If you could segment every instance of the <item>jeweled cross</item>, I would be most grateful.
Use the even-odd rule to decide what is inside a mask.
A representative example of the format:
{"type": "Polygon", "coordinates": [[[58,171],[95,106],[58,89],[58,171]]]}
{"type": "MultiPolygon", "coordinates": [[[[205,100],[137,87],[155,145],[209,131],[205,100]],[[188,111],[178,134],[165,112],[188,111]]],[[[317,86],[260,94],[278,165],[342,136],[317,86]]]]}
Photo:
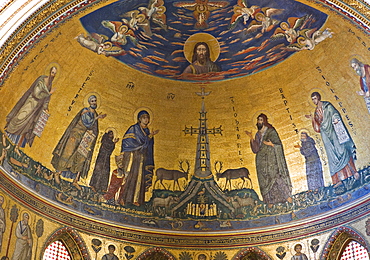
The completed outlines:
{"type": "Polygon", "coordinates": [[[208,177],[212,174],[210,168],[210,149],[209,145],[208,134],[212,134],[214,135],[218,134],[222,135],[222,131],[221,126],[216,128],[212,128],[208,129],[206,124],[207,120],[206,115],[207,113],[205,109],[204,97],[210,94],[210,92],[205,92],[203,87],[201,91],[196,93],[197,95],[202,97],[202,102],[200,114],[200,124],[198,128],[189,127],[185,126],[184,133],[192,135],[197,134],[198,136],[196,158],[194,176],[202,178],[208,177]]]}

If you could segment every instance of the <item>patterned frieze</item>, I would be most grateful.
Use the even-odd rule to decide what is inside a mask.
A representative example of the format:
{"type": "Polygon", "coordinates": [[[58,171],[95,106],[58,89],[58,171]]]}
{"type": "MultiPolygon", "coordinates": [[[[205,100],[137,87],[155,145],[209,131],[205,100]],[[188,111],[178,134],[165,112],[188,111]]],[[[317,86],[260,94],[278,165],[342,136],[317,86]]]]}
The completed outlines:
{"type": "Polygon", "coordinates": [[[248,230],[248,229],[230,233],[212,233],[192,235],[184,233],[176,234],[153,229],[143,230],[132,229],[121,224],[114,224],[79,214],[55,205],[51,204],[34,194],[24,189],[2,171],[0,171],[0,187],[15,199],[36,211],[45,217],[53,220],[63,225],[69,226],[84,232],[91,232],[97,235],[111,238],[156,245],[181,245],[184,247],[202,247],[207,246],[218,247],[241,246],[253,246],[282,241],[286,241],[310,235],[317,234],[336,228],[344,223],[348,224],[352,221],[360,218],[368,213],[370,209],[370,200],[368,197],[359,203],[330,216],[318,216],[315,220],[302,224],[293,224],[271,229],[248,230]]]}

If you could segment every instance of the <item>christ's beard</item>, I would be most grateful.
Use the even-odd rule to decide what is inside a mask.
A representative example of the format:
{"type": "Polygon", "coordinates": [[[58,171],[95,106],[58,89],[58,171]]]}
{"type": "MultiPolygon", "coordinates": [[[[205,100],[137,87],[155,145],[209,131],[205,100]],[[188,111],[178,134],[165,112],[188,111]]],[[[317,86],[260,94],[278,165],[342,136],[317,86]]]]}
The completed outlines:
{"type": "Polygon", "coordinates": [[[259,123],[256,124],[258,130],[261,130],[263,128],[263,124],[259,123]]]}
{"type": "Polygon", "coordinates": [[[203,65],[205,64],[206,60],[205,56],[203,55],[199,55],[198,58],[198,62],[203,65]]]}

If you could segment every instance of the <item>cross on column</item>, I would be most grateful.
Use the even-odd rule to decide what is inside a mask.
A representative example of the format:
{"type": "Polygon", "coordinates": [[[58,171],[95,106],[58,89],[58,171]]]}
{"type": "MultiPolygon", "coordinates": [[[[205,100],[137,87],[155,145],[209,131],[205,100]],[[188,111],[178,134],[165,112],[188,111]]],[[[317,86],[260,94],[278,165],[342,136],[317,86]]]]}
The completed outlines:
{"type": "Polygon", "coordinates": [[[202,178],[208,177],[212,174],[210,168],[210,151],[208,138],[208,134],[212,134],[214,135],[218,134],[222,135],[222,131],[221,127],[207,128],[207,122],[205,106],[204,101],[204,97],[210,94],[210,92],[205,92],[203,87],[201,91],[196,93],[197,95],[202,97],[202,104],[200,114],[200,120],[199,118],[200,123],[198,128],[188,127],[185,126],[184,133],[192,135],[197,134],[198,136],[196,158],[194,176],[202,178]]]}

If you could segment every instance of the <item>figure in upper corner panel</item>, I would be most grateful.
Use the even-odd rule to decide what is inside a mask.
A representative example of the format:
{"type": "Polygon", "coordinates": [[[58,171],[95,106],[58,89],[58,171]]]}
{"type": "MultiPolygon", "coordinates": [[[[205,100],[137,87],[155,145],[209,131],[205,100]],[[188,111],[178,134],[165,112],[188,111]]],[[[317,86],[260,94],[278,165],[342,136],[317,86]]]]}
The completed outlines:
{"type": "Polygon", "coordinates": [[[367,64],[365,64],[360,61],[356,58],[353,58],[351,61],[351,66],[352,68],[360,78],[360,88],[362,88],[358,91],[357,92],[358,95],[363,96],[366,98],[370,97],[369,86],[370,88],[370,66],[367,64]]]}
{"type": "Polygon", "coordinates": [[[360,78],[360,90],[355,92],[359,95],[363,96],[368,110],[370,114],[370,66],[367,64],[365,64],[358,59],[357,58],[353,58],[350,63],[350,64],[352,68],[360,78]]]}

